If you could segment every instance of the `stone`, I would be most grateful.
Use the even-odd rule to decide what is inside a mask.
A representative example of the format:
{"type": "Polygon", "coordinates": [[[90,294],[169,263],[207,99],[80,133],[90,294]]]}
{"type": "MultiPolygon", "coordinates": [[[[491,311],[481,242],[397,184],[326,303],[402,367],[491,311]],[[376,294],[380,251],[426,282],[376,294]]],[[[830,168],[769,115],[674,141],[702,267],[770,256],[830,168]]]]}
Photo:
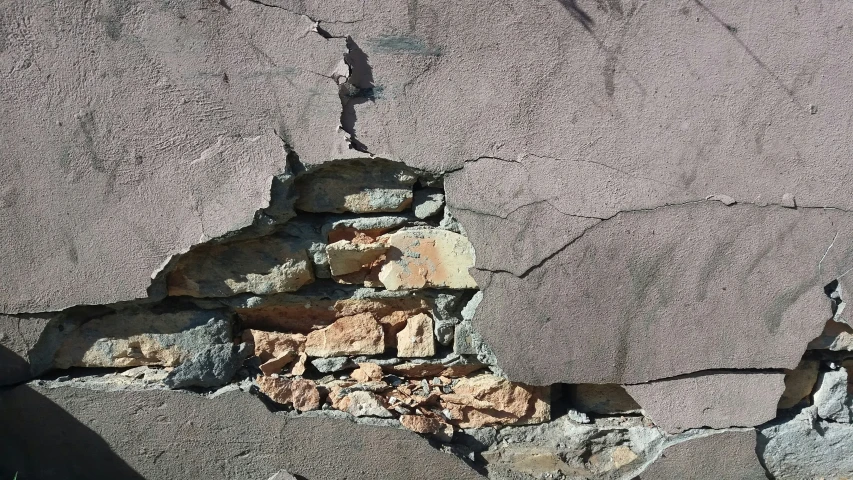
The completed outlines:
{"type": "Polygon", "coordinates": [[[850,423],[853,418],[853,398],[848,390],[848,371],[843,367],[835,371],[821,372],[813,397],[818,416],[825,420],[842,423],[850,423]]]}
{"type": "Polygon", "coordinates": [[[441,213],[445,202],[444,194],[441,189],[433,188],[425,188],[414,191],[413,209],[415,216],[420,219],[425,219],[441,213]]]}
{"type": "Polygon", "coordinates": [[[625,385],[625,390],[643,409],[645,413],[654,423],[670,433],[678,432],[693,428],[708,427],[718,429],[736,426],[756,426],[773,419],[776,415],[776,408],[784,388],[784,373],[720,373],[710,372],[657,381],[645,384],[625,385]]]}
{"type": "Polygon", "coordinates": [[[433,335],[433,323],[432,318],[425,314],[418,314],[407,319],[406,326],[397,335],[397,356],[402,358],[419,357],[430,357],[435,355],[435,343],[433,335]]]}
{"type": "Polygon", "coordinates": [[[298,178],[296,208],[308,212],[328,212],[333,213],[352,212],[357,213],[400,212],[410,207],[413,199],[412,186],[417,179],[410,169],[403,164],[379,159],[357,159],[344,162],[328,162],[312,169],[298,178]]]}
{"type": "Polygon", "coordinates": [[[369,417],[392,418],[393,416],[382,404],[379,396],[371,392],[365,391],[355,391],[347,395],[349,402],[346,411],[352,415],[358,417],[369,417]]]}
{"type": "Polygon", "coordinates": [[[827,479],[842,479],[849,478],[853,469],[853,458],[850,454],[853,449],[853,425],[826,421],[818,419],[816,406],[803,409],[796,417],[787,421],[774,424],[759,431],[758,451],[768,471],[776,480],[827,479]]]}
{"type": "Polygon", "coordinates": [[[495,451],[482,452],[483,457],[493,469],[500,471],[508,470],[516,474],[530,475],[534,478],[559,478],[565,475],[573,476],[582,473],[579,469],[571,467],[562,460],[556,451],[547,448],[525,447],[510,447],[495,451]]]}
{"type": "Polygon", "coordinates": [[[808,345],[808,350],[817,350],[824,349],[832,351],[853,351],[853,329],[845,323],[828,320],[820,336],[811,341],[808,345]]]}
{"type": "Polygon", "coordinates": [[[311,332],[306,337],[305,353],[311,357],[333,357],[345,355],[376,355],[384,352],[384,334],[381,326],[371,313],[364,313],[340,318],[328,327],[311,332]]]}
{"type": "Polygon", "coordinates": [[[385,254],[389,247],[382,243],[355,243],[344,240],[341,240],[326,246],[326,252],[328,256],[332,276],[339,276],[351,274],[359,272],[363,270],[369,271],[373,264],[385,254]]]}
{"type": "Polygon", "coordinates": [[[264,361],[281,357],[288,354],[295,354],[305,350],[306,336],[299,334],[295,334],[265,331],[253,329],[248,329],[243,332],[242,337],[243,341],[252,344],[254,349],[254,355],[264,361]]]}
{"type": "Polygon", "coordinates": [[[65,337],[54,358],[54,366],[58,368],[81,367],[128,367],[146,365],[177,366],[215,344],[226,344],[229,350],[231,346],[231,322],[229,316],[221,311],[186,311],[157,314],[143,310],[131,310],[95,318],[84,322],[65,337]]]}
{"type": "Polygon", "coordinates": [[[221,244],[202,245],[181,256],[174,269],[168,276],[168,294],[172,296],[182,295],[196,297],[225,297],[241,293],[267,294],[294,291],[315,280],[311,261],[306,249],[299,249],[293,240],[272,236],[264,238],[221,244]]]}
{"type": "Polygon", "coordinates": [[[756,432],[752,430],[732,431],[710,432],[698,437],[687,437],[680,441],[673,442],[666,446],[656,460],[636,477],[640,480],[684,479],[701,480],[736,479],[747,480],[766,480],[767,477],[756,453],[756,432]]]}
{"type": "Polygon", "coordinates": [[[320,409],[320,395],[315,383],[311,380],[297,378],[293,379],[287,379],[282,377],[260,376],[255,379],[258,389],[276,403],[285,404],[292,404],[295,409],[301,412],[320,409]]]}
{"type": "Polygon", "coordinates": [[[810,359],[803,359],[795,370],[786,371],[785,378],[785,389],[779,401],[777,408],[782,409],[792,408],[797,405],[804,399],[808,398],[811,394],[817,381],[818,375],[819,361],[810,359]]]}
{"type": "Polygon", "coordinates": [[[443,423],[435,417],[430,417],[422,415],[401,415],[399,419],[402,426],[417,433],[424,434],[435,434],[443,427],[443,423]]]}
{"type": "Polygon", "coordinates": [[[572,406],[581,412],[605,415],[614,415],[639,412],[640,407],[634,399],[626,392],[623,386],[611,384],[578,384],[569,386],[567,393],[567,399],[572,406]]]}
{"type": "Polygon", "coordinates": [[[226,344],[212,345],[197,353],[171,371],[165,379],[164,384],[170,388],[202,387],[206,388],[224,385],[230,381],[241,366],[246,357],[251,353],[251,349],[246,343],[238,345],[226,344]]]}
{"type": "Polygon", "coordinates": [[[358,368],[351,373],[350,377],[354,380],[361,383],[381,380],[383,375],[382,367],[374,363],[358,363],[358,368]]]}
{"type": "Polygon", "coordinates": [[[341,356],[343,357],[333,357],[312,359],[310,363],[321,373],[332,373],[355,367],[354,363],[350,361],[349,357],[341,356]]]}
{"type": "Polygon", "coordinates": [[[421,228],[421,229],[402,230],[381,236],[379,240],[386,243],[389,247],[386,257],[379,268],[378,279],[388,290],[429,288],[452,288],[456,289],[477,288],[476,283],[467,270],[474,266],[474,249],[466,237],[446,230],[421,228]]]}
{"type": "Polygon", "coordinates": [[[470,321],[463,321],[455,326],[454,339],[454,353],[461,355],[476,355],[478,352],[475,343],[474,335],[475,333],[472,325],[470,321]]]}
{"type": "Polygon", "coordinates": [[[450,422],[463,428],[475,428],[499,425],[519,425],[539,423],[550,420],[549,387],[536,387],[511,382],[503,378],[488,374],[481,374],[473,377],[463,378],[453,385],[453,393],[441,395],[440,402],[441,406],[450,412],[450,422]]]}

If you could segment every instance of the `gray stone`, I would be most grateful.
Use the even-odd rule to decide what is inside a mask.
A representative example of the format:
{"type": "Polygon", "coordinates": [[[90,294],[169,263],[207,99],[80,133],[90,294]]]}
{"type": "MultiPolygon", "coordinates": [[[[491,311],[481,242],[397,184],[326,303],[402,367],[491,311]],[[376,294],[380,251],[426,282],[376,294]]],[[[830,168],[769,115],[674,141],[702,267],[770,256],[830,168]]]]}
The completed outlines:
{"type": "Polygon", "coordinates": [[[164,380],[165,385],[172,389],[191,387],[211,387],[224,385],[230,381],[242,364],[243,360],[251,354],[252,349],[247,343],[243,343],[238,346],[229,344],[213,345],[199,352],[175,368],[164,380]]]}
{"type": "Polygon", "coordinates": [[[803,410],[794,418],[771,426],[760,431],[758,451],[762,458],[767,469],[775,480],[829,479],[838,479],[849,478],[853,472],[853,458],[850,454],[853,449],[853,425],[823,421],[817,417],[817,410],[814,406],[803,410]]]}
{"type": "Polygon", "coordinates": [[[412,202],[412,186],[417,179],[412,170],[403,164],[377,159],[357,159],[353,160],[330,162],[313,168],[297,179],[296,185],[298,196],[295,208],[309,212],[327,212],[336,213],[347,212],[364,213],[387,212],[400,212],[410,207],[412,202]]]}
{"type": "Polygon", "coordinates": [[[213,345],[225,345],[230,348],[232,335],[230,316],[220,310],[184,311],[158,314],[142,309],[131,309],[85,321],[67,333],[56,353],[53,364],[56,368],[83,367],[127,367],[144,365],[178,366],[213,345]]]}
{"type": "Polygon", "coordinates": [[[315,280],[312,264],[303,241],[285,236],[276,235],[258,239],[201,246],[180,257],[174,269],[168,276],[168,294],[172,296],[184,295],[195,297],[225,297],[241,293],[268,294],[294,291],[315,280]]]}
{"type": "Polygon", "coordinates": [[[434,188],[424,188],[414,192],[413,208],[415,216],[420,219],[425,219],[440,213],[444,206],[445,200],[444,194],[442,190],[434,188]]]}
{"type": "Polygon", "coordinates": [[[320,358],[312,359],[310,362],[320,373],[328,373],[335,372],[350,368],[355,368],[358,366],[348,358],[350,357],[330,357],[326,358],[320,358]]]}
{"type": "Polygon", "coordinates": [[[813,397],[814,405],[817,410],[817,415],[822,419],[835,422],[850,423],[853,418],[853,399],[848,390],[848,371],[843,367],[835,371],[822,372],[819,377],[813,397]]]}
{"type": "Polygon", "coordinates": [[[451,213],[449,207],[445,207],[443,217],[439,224],[439,228],[445,229],[459,234],[466,235],[466,232],[464,228],[457,218],[451,213]]]}
{"type": "Polygon", "coordinates": [[[296,480],[298,479],[286,471],[282,470],[275,474],[267,480],[296,480]]]}
{"type": "Polygon", "coordinates": [[[671,379],[667,379],[644,384],[625,385],[626,392],[643,408],[646,415],[657,425],[669,432],[678,432],[693,428],[709,427],[717,429],[735,426],[754,426],[767,422],[776,416],[777,405],[784,388],[784,373],[753,373],[707,372],[671,379]]]}
{"type": "Polygon", "coordinates": [[[454,343],[455,330],[456,326],[453,322],[449,322],[444,320],[436,320],[434,323],[434,334],[436,341],[442,345],[448,346],[454,343]]]}
{"type": "Polygon", "coordinates": [[[475,346],[473,337],[474,333],[473,328],[470,322],[464,321],[456,325],[455,324],[454,345],[454,353],[462,355],[477,355],[477,350],[475,346]]]}
{"type": "Polygon", "coordinates": [[[820,336],[813,340],[808,345],[808,349],[813,350],[820,350],[824,349],[832,351],[853,351],[853,329],[845,323],[829,320],[820,336]]]}
{"type": "Polygon", "coordinates": [[[209,398],[191,393],[165,390],[151,391],[106,392],[72,388],[46,389],[24,385],[0,392],[0,422],[4,427],[0,440],[0,477],[10,479],[18,472],[18,478],[65,480],[92,478],[139,480],[146,478],[185,480],[203,478],[209,480],[266,479],[280,470],[308,479],[421,480],[470,480],[483,478],[457,458],[434,449],[427,440],[403,429],[360,425],[349,420],[331,418],[322,411],[316,416],[291,417],[270,412],[264,404],[248,393],[236,391],[209,398]],[[323,452],[323,461],[317,461],[317,452],[323,452]]]}
{"type": "Polygon", "coordinates": [[[656,460],[637,477],[640,480],[686,479],[695,480],[713,480],[728,479],[751,480],[766,480],[767,477],[756,453],[756,432],[752,430],[726,431],[716,432],[693,438],[686,438],[682,441],[669,443],[656,460]]]}

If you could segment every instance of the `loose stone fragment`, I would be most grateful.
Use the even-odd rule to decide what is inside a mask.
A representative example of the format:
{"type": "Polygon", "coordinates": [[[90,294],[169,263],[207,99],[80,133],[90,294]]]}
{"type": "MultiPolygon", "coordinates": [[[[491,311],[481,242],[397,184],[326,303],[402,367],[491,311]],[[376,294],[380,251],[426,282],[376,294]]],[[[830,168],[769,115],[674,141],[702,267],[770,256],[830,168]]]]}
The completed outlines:
{"type": "Polygon", "coordinates": [[[288,379],[280,377],[258,376],[255,381],[260,391],[266,395],[272,400],[281,404],[293,404],[294,408],[301,411],[317,410],[320,406],[320,395],[313,381],[305,379],[288,379]]]}
{"type": "Polygon", "coordinates": [[[352,379],[358,382],[364,382],[377,381],[381,380],[383,376],[383,372],[381,367],[374,363],[358,363],[359,368],[353,371],[350,375],[352,379]]]}
{"type": "Polygon", "coordinates": [[[442,428],[443,424],[441,421],[436,418],[422,415],[402,415],[399,420],[404,427],[417,433],[426,434],[433,434],[437,432],[442,428]]]}
{"type": "Polygon", "coordinates": [[[474,249],[466,237],[446,230],[434,229],[413,229],[400,231],[380,237],[390,248],[379,271],[378,279],[389,290],[428,288],[476,288],[476,283],[467,270],[474,266],[474,249]]]}
{"type": "Polygon", "coordinates": [[[848,372],[844,367],[838,370],[821,373],[814,396],[814,404],[817,409],[817,413],[820,418],[831,421],[842,423],[850,423],[853,418],[853,399],[848,391],[848,372]]]}
{"type": "Polygon", "coordinates": [[[577,384],[569,387],[567,396],[571,405],[581,412],[609,415],[639,412],[640,407],[637,403],[625,390],[622,386],[613,384],[577,384]]]}
{"type": "Polygon", "coordinates": [[[392,418],[393,416],[382,404],[379,397],[374,393],[366,391],[357,391],[346,395],[349,400],[346,411],[352,415],[358,417],[369,417],[392,418]]]}
{"type": "Polygon", "coordinates": [[[549,387],[538,387],[509,382],[508,380],[490,374],[482,374],[474,377],[460,379],[453,387],[454,393],[441,395],[440,400],[441,406],[449,411],[452,418],[451,422],[465,428],[501,425],[520,425],[544,422],[550,420],[549,387]]]}
{"type": "Polygon", "coordinates": [[[445,196],[441,189],[429,188],[418,190],[414,193],[413,209],[416,217],[420,219],[426,219],[441,212],[445,202],[445,196]]]}
{"type": "Polygon", "coordinates": [[[266,294],[294,291],[314,280],[313,269],[307,251],[298,247],[289,239],[274,237],[268,237],[263,239],[220,244],[203,245],[182,256],[174,269],[168,276],[168,294],[172,296],[185,295],[195,297],[225,297],[246,292],[258,294],[266,294]]]}
{"type": "Polygon", "coordinates": [[[299,357],[300,353],[304,351],[306,336],[299,334],[292,334],[248,329],[243,332],[243,340],[254,345],[254,354],[264,363],[259,367],[265,375],[277,373],[291,362],[299,357]]]}
{"type": "Polygon", "coordinates": [[[801,401],[811,395],[818,377],[819,362],[816,360],[805,359],[800,362],[796,369],[786,372],[785,381],[785,389],[777,407],[779,409],[785,409],[790,408],[796,405],[801,401]]]}
{"type": "Polygon", "coordinates": [[[355,273],[364,270],[369,270],[374,262],[384,255],[388,248],[384,243],[355,243],[344,240],[342,240],[326,246],[326,250],[329,260],[332,276],[340,276],[355,273]]]}
{"type": "Polygon", "coordinates": [[[435,344],[433,334],[433,321],[427,314],[419,314],[408,319],[405,327],[397,335],[397,355],[402,358],[419,357],[430,357],[435,355],[435,344]]]}
{"type": "Polygon", "coordinates": [[[339,162],[331,162],[314,169],[305,175],[296,183],[298,196],[295,208],[309,212],[326,212],[339,213],[348,211],[358,213],[385,212],[400,212],[411,205],[413,195],[412,186],[417,179],[408,168],[401,164],[379,159],[367,159],[363,160],[349,160],[345,163],[339,162]]]}
{"type": "Polygon", "coordinates": [[[337,320],[331,325],[323,329],[311,332],[307,335],[305,352],[312,357],[332,357],[346,355],[376,355],[384,352],[384,336],[382,328],[372,314],[366,313],[348,317],[344,317],[337,320]]]}
{"type": "Polygon", "coordinates": [[[227,344],[230,350],[231,342],[231,322],[227,315],[219,311],[186,311],[173,313],[157,314],[145,311],[111,314],[85,322],[67,336],[56,353],[54,361],[55,368],[84,367],[126,367],[146,365],[177,366],[213,344],[227,344]]]}

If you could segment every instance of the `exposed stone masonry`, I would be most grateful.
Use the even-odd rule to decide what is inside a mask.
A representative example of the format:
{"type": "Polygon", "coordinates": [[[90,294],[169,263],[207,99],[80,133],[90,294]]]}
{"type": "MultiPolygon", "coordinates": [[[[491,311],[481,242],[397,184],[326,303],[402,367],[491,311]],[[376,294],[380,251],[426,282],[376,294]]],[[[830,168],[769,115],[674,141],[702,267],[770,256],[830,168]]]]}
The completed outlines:
{"type": "MultiPolygon", "coordinates": [[[[332,162],[321,168],[279,178],[286,191],[245,230],[199,245],[170,262],[150,291],[167,293],[159,299],[100,307],[79,307],[54,315],[29,353],[31,373],[45,377],[34,384],[44,387],[74,386],[93,389],[186,389],[212,397],[234,389],[256,394],[271,410],[290,416],[319,415],[411,430],[493,479],[664,478],[687,470],[702,448],[714,453],[721,442],[732,446],[731,464],[706,466],[722,478],[736,470],[744,478],[810,478],[819,468],[842,475],[853,463],[841,454],[818,463],[797,460],[798,445],[811,442],[821,450],[851,445],[853,401],[848,374],[851,329],[832,319],[798,367],[791,371],[715,372],[677,377],[644,384],[528,385],[507,380],[472,322],[483,297],[469,271],[475,261],[475,250],[445,204],[440,178],[395,163],[375,160],[332,162]],[[75,367],[116,369],[113,373],[92,372],[75,367]],[[718,395],[720,382],[725,382],[725,395],[718,395]]],[[[827,292],[840,303],[839,291],[827,292]]]]}

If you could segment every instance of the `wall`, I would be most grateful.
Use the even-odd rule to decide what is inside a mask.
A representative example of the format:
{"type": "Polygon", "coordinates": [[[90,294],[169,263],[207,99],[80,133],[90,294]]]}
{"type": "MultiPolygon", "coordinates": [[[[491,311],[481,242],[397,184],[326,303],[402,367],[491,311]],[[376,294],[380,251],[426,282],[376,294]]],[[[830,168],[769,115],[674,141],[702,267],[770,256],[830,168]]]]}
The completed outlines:
{"type": "Polygon", "coordinates": [[[853,70],[847,54],[853,10],[846,4],[783,1],[771,6],[727,1],[554,0],[483,5],[478,2],[237,0],[101,2],[12,1],[0,5],[0,146],[0,266],[5,282],[0,292],[1,476],[25,478],[196,478],[402,478],[844,478],[853,475],[853,463],[842,453],[851,441],[851,324],[846,308],[852,239],[847,125],[853,70]]]}

